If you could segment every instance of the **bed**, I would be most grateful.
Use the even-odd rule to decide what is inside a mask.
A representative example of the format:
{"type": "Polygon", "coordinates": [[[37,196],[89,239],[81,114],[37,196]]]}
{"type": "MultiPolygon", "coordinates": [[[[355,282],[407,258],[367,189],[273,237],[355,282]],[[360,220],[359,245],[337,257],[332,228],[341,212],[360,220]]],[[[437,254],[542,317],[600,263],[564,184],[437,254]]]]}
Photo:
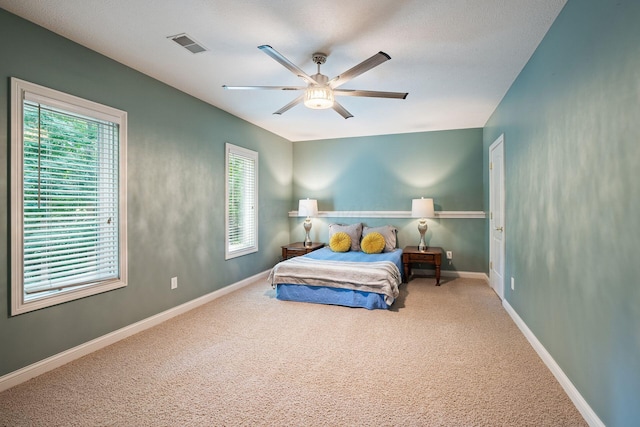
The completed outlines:
{"type": "Polygon", "coordinates": [[[313,252],[278,263],[271,271],[268,281],[276,291],[276,298],[280,300],[306,302],[372,309],[388,309],[399,295],[398,287],[402,282],[402,249],[397,249],[377,254],[368,254],[361,251],[334,252],[328,246],[313,252]]]}

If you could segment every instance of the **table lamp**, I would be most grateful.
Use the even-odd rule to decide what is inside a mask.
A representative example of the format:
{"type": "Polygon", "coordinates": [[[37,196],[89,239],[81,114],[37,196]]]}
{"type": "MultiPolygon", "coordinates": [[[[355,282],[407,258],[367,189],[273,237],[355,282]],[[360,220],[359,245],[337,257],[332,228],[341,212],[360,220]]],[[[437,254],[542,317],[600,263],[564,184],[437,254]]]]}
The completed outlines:
{"type": "Polygon", "coordinates": [[[425,235],[427,228],[426,218],[430,218],[434,216],[434,208],[433,199],[429,198],[422,198],[418,199],[413,199],[412,204],[411,217],[416,218],[420,218],[418,228],[421,237],[419,246],[418,248],[420,252],[424,251],[428,248],[425,243],[425,235]]]}
{"type": "Polygon", "coordinates": [[[304,227],[306,234],[304,242],[304,247],[310,247],[312,244],[309,234],[312,225],[311,221],[311,217],[319,215],[318,214],[317,200],[307,198],[305,199],[299,200],[298,216],[306,216],[304,223],[304,227]]]}

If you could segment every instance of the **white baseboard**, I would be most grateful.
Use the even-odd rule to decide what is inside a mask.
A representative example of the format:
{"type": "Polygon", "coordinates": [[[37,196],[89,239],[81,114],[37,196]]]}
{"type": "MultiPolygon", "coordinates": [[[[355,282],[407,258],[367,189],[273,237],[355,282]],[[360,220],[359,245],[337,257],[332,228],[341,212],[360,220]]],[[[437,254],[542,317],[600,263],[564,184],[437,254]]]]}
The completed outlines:
{"type": "MultiPolygon", "coordinates": [[[[485,280],[488,284],[488,277],[486,273],[480,272],[454,271],[455,270],[441,270],[441,277],[455,277],[477,279],[485,280]]],[[[429,269],[420,269],[412,268],[411,270],[413,274],[429,276],[435,276],[435,270],[429,269]]]]}
{"type": "Polygon", "coordinates": [[[561,385],[578,410],[589,425],[593,427],[606,427],[596,414],[552,357],[533,333],[510,305],[506,299],[503,299],[503,306],[508,313],[543,361],[561,385]]]}
{"type": "Polygon", "coordinates": [[[190,301],[102,336],[62,352],[0,377],[0,392],[6,390],[30,379],[59,367],[121,340],[155,326],[170,319],[237,290],[261,278],[266,278],[271,270],[263,272],[190,301]]]}

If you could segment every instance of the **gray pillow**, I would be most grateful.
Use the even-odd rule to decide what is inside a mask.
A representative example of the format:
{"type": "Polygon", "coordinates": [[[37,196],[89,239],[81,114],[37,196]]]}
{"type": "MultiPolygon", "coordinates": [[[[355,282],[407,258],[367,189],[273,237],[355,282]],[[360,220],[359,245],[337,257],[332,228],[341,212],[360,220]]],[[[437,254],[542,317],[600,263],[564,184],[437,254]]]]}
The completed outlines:
{"type": "Polygon", "coordinates": [[[397,229],[389,224],[384,226],[374,227],[369,227],[365,226],[363,232],[363,237],[370,233],[374,232],[378,232],[384,237],[385,241],[385,245],[384,252],[393,252],[396,248],[396,237],[397,229]]]}
{"type": "Polygon", "coordinates": [[[338,232],[345,232],[350,236],[351,240],[351,251],[361,251],[360,244],[362,233],[362,223],[358,223],[350,225],[332,224],[329,225],[329,239],[331,239],[332,235],[338,232]]]}

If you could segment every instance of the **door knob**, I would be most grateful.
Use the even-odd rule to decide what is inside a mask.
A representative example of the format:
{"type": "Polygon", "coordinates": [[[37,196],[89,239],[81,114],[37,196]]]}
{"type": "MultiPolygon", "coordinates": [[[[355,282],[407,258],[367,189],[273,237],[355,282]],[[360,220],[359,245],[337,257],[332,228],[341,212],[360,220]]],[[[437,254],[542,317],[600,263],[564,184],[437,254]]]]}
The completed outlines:
{"type": "Polygon", "coordinates": [[[502,226],[500,227],[496,227],[495,230],[498,231],[502,232],[503,231],[503,227],[502,226]]]}

